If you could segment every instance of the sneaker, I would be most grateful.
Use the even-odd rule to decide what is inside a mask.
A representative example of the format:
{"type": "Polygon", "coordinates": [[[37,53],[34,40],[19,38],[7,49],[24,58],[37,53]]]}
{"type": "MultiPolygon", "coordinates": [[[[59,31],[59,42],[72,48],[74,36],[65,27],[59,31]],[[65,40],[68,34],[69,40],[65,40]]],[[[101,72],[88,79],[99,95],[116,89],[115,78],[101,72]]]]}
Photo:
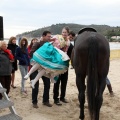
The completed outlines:
{"type": "Polygon", "coordinates": [[[28,73],[27,76],[26,74],[24,78],[26,81],[29,77],[28,73]]]}
{"type": "Polygon", "coordinates": [[[70,103],[65,99],[61,99],[59,100],[65,103],[70,103]]]}
{"type": "Polygon", "coordinates": [[[43,102],[43,106],[44,105],[48,107],[53,107],[51,106],[53,105],[48,102],[43,102]]]}
{"type": "Polygon", "coordinates": [[[33,108],[39,108],[37,104],[33,104],[33,108]]]}
{"type": "Polygon", "coordinates": [[[35,86],[34,81],[35,80],[31,80],[30,83],[32,88],[34,89],[35,88],[34,84],[35,86]]]}
{"type": "Polygon", "coordinates": [[[27,90],[23,90],[25,91],[21,91],[21,94],[27,96],[28,94],[27,95],[27,90]]]}
{"type": "Polygon", "coordinates": [[[59,100],[55,100],[54,102],[57,106],[61,106],[62,104],[62,102],[61,104],[59,100]]]}

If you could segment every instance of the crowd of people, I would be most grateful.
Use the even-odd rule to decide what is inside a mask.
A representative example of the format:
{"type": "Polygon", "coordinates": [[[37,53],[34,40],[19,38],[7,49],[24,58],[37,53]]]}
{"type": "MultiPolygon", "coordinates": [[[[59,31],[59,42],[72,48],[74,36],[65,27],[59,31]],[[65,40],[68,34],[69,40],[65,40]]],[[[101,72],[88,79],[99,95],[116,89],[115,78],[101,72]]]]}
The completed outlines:
{"type": "MultiPolygon", "coordinates": [[[[66,91],[68,79],[69,65],[72,51],[74,46],[71,42],[72,41],[73,41],[76,36],[76,34],[72,31],[70,31],[68,27],[64,27],[62,30],[61,35],[55,35],[53,38],[51,32],[47,30],[43,32],[42,36],[40,36],[40,40],[33,38],[28,46],[28,42],[27,38],[22,37],[19,43],[19,47],[16,43],[16,37],[11,37],[9,40],[8,44],[4,41],[0,41],[0,83],[1,83],[3,87],[7,89],[7,94],[9,94],[11,86],[14,90],[16,87],[14,82],[15,80],[15,73],[18,69],[19,68],[21,75],[21,94],[27,96],[27,92],[26,88],[25,83],[28,78],[30,78],[32,89],[32,103],[34,108],[38,108],[38,99],[39,83],[39,79],[42,78],[44,86],[43,97],[43,105],[50,107],[52,107],[52,105],[49,101],[50,82],[51,83],[52,81],[54,85],[53,88],[53,95],[54,103],[59,106],[61,106],[63,101],[63,103],[68,103],[70,102],[66,99],[66,91]]],[[[108,78],[106,78],[106,83],[109,91],[112,96],[113,94],[111,84],[108,78]]],[[[2,95],[0,93],[0,99],[2,99],[2,95]]],[[[74,66],[71,67],[74,68],[74,66]]]]}

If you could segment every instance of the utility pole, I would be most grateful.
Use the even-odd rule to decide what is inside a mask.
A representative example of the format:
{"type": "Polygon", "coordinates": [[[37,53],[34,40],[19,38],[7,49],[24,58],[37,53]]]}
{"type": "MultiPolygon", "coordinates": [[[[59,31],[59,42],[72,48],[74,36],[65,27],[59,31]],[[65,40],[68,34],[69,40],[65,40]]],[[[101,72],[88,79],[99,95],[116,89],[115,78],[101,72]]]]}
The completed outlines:
{"type": "Polygon", "coordinates": [[[4,40],[4,36],[3,27],[3,18],[4,17],[0,16],[0,41],[3,40],[4,40]]]}

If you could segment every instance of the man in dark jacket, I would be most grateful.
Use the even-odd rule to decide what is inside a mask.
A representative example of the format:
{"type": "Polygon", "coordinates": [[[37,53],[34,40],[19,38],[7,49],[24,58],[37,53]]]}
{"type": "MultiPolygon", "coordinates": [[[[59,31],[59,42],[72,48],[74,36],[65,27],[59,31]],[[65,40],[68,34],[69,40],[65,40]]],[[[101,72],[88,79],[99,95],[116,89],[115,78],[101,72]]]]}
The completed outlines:
{"type": "MultiPolygon", "coordinates": [[[[61,101],[65,103],[69,103],[68,102],[65,98],[66,92],[67,83],[68,79],[68,71],[67,71],[63,74],[59,75],[59,77],[57,81],[54,85],[53,91],[54,95],[53,94],[54,103],[59,106],[63,105],[59,102],[61,101]],[[61,90],[60,99],[59,96],[59,91],[60,81],[61,83],[61,90]]],[[[67,52],[67,54],[71,59],[71,55],[73,48],[73,46],[71,42],[67,52]]],[[[71,35],[74,39],[75,35],[74,37],[75,34],[71,34],[74,32],[70,32],[69,35],[70,37],[71,35]]]]}
{"type": "MultiPolygon", "coordinates": [[[[52,106],[49,102],[49,97],[50,83],[50,79],[46,77],[43,76],[42,78],[44,85],[43,100],[43,105],[45,105],[49,107],[53,107],[52,106]]],[[[31,49],[30,53],[30,57],[32,57],[33,53],[46,42],[50,41],[51,36],[51,32],[47,31],[44,31],[42,35],[42,38],[40,42],[38,42],[34,43],[31,49]]],[[[38,104],[37,106],[38,100],[37,99],[39,87],[39,79],[35,85],[35,87],[36,88],[32,89],[32,100],[33,106],[34,108],[38,108],[38,104]]],[[[30,80],[33,80],[36,76],[38,73],[38,71],[36,71],[30,75],[30,80]]]]}

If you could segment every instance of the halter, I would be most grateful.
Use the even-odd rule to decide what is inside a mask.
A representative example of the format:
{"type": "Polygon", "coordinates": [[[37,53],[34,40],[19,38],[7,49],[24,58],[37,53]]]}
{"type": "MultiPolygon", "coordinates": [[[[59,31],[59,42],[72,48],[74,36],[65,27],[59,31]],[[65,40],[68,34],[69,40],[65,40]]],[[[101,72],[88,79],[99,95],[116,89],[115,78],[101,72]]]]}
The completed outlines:
{"type": "Polygon", "coordinates": [[[92,32],[97,32],[94,28],[90,27],[86,27],[81,29],[80,30],[78,33],[78,35],[86,31],[92,31],[90,32],[94,31],[92,32]]]}

